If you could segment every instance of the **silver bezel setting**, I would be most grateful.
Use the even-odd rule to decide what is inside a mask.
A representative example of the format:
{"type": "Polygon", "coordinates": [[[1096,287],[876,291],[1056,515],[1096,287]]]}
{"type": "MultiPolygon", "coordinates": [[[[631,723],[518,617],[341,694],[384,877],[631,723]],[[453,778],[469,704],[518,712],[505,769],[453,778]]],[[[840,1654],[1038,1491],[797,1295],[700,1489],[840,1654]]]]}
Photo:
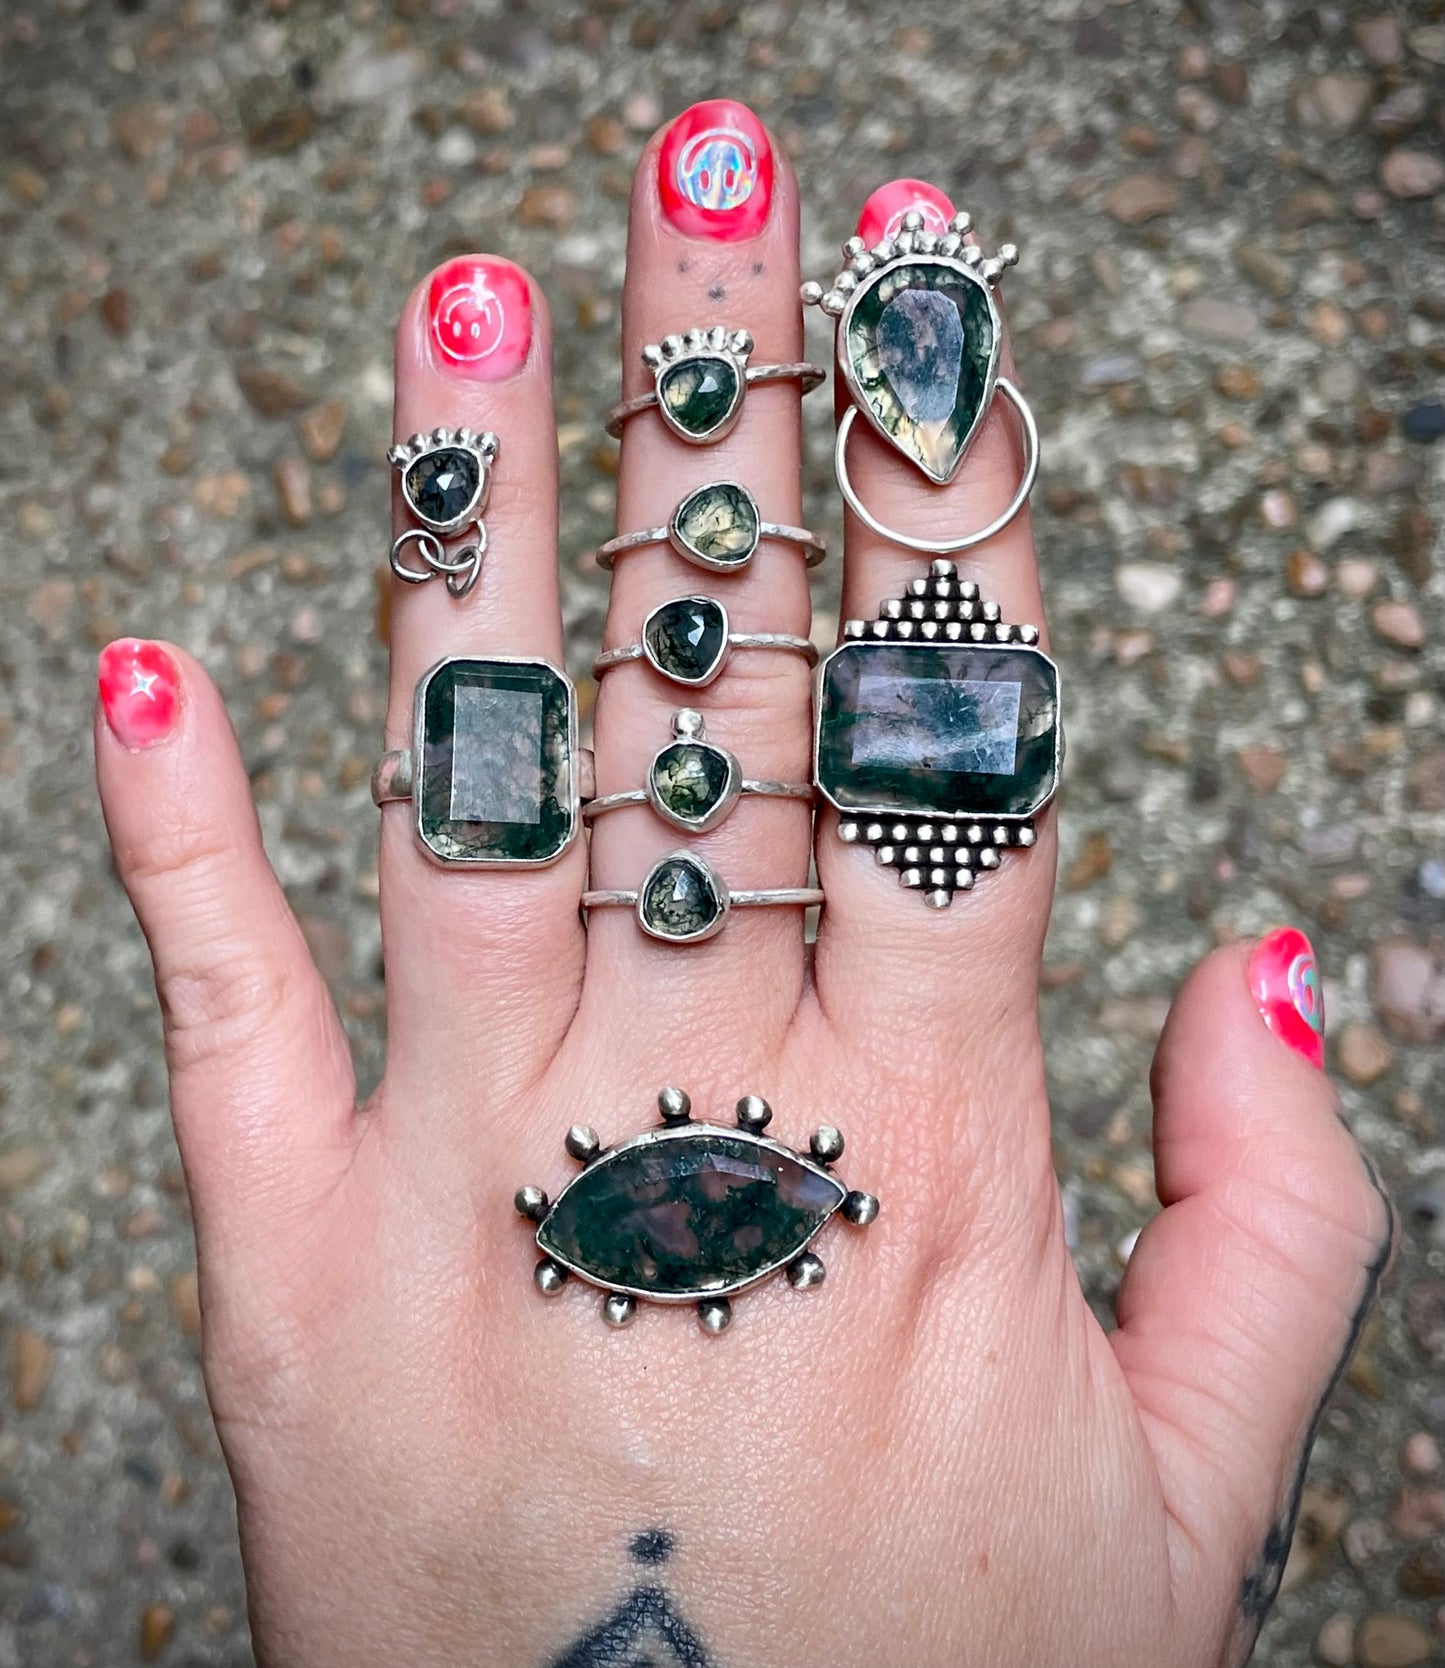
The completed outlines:
{"type": "Polygon", "coordinates": [[[699,596],[666,599],[650,610],[644,618],[639,638],[643,657],[652,669],[675,686],[686,689],[699,689],[708,687],[721,675],[732,647],[731,621],[726,605],[717,598],[699,596]],[[656,617],[679,602],[704,602],[717,609],[721,618],[721,639],[716,657],[702,676],[694,679],[679,676],[662,666],[656,658],[649,637],[649,628],[656,617]]]}
{"type": "Polygon", "coordinates": [[[728,573],[745,569],[757,554],[762,538],[763,521],[757,499],[748,487],[736,481],[712,481],[688,491],[675,508],[668,521],[667,536],[671,548],[685,560],[707,571],[728,573]],[[684,512],[694,499],[721,486],[744,494],[752,508],[754,529],[750,546],[744,556],[721,560],[707,556],[690,543],[680,529],[680,521],[684,512]]]}
{"type": "Polygon", "coordinates": [[[753,347],[753,338],[747,330],[715,326],[691,328],[682,333],[665,336],[660,343],[645,345],[641,357],[652,371],[658,411],[671,432],[686,443],[694,445],[711,445],[724,438],[739,422],[746,394],[748,360],[753,347]],[[719,358],[730,363],[736,374],[736,394],[725,416],[703,433],[694,433],[679,424],[668,408],[662,392],[664,379],[675,369],[695,360],[719,358]]]}
{"type": "Polygon", "coordinates": [[[653,755],[647,770],[644,787],[649,804],[664,821],[686,833],[697,835],[710,832],[725,820],[741,795],[743,780],[741,767],[735,755],[707,738],[702,714],[684,707],[673,715],[672,738],[653,755]],[[660,797],[655,773],[665,753],[678,745],[694,746],[721,759],[726,767],[726,782],[722,793],[712,807],[701,818],[686,818],[668,807],[660,797]]]}
{"type": "Polygon", "coordinates": [[[439,428],[428,434],[417,434],[389,449],[388,460],[398,473],[403,500],[412,518],[429,531],[443,536],[456,533],[483,515],[489,500],[491,485],[491,466],[498,456],[500,447],[498,437],[489,431],[479,433],[466,428],[458,429],[439,428]],[[412,465],[429,454],[443,450],[457,450],[469,453],[478,467],[478,484],[464,510],[450,519],[439,521],[426,516],[413,500],[407,485],[407,475],[412,465]]]}
{"type": "Polygon", "coordinates": [[[638,925],[647,936],[659,942],[674,945],[690,945],[705,942],[722,931],[732,907],[731,894],[726,882],[711,864],[699,854],[684,848],[678,848],[659,857],[650,867],[638,888],[634,912],[638,925]],[[697,932],[681,934],[660,930],[649,924],[645,912],[648,888],[656,873],[666,864],[681,861],[701,871],[712,887],[719,902],[719,909],[714,919],[697,932]]]}

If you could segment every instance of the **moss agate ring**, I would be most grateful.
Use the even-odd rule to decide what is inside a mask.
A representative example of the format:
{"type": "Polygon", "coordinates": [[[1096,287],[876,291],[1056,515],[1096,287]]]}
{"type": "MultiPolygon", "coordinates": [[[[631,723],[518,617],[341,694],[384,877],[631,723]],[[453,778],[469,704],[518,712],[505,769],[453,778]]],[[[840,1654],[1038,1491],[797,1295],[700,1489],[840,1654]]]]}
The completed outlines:
{"type": "Polygon", "coordinates": [[[586,819],[626,806],[650,804],[657,814],[672,825],[694,835],[708,832],[724,821],[741,795],[812,801],[814,791],[811,784],[744,778],[735,755],[707,739],[704,718],[696,710],[682,708],[672,715],[672,739],[653,756],[643,788],[618,792],[591,799],[583,808],[586,819]]]}
{"type": "Polygon", "coordinates": [[[448,867],[535,867],[556,861],[575,838],[580,822],[580,798],[590,791],[591,754],[577,748],[577,695],[567,676],[544,660],[450,657],[437,663],[420,679],[415,693],[413,746],[384,753],[372,774],[371,789],[375,804],[411,801],[417,838],[430,858],[448,867]]]}
{"type": "Polygon", "coordinates": [[[605,432],[617,439],[627,419],[656,406],[670,432],[688,444],[707,445],[723,439],[738,422],[748,387],[759,382],[799,380],[804,394],[825,381],[826,374],[822,367],[806,362],[748,365],[754,341],[748,331],[717,326],[693,328],[644,347],[641,358],[654,375],[653,390],[617,404],[608,415],[605,432]]]}
{"type": "Polygon", "coordinates": [[[791,634],[769,632],[733,633],[726,608],[717,599],[695,595],[670,600],[657,606],[644,619],[640,642],[604,651],[594,659],[593,671],[598,677],[618,665],[643,659],[664,678],[687,687],[700,688],[709,685],[720,675],[732,649],[776,649],[803,655],[810,667],[816,665],[819,651],[809,639],[791,634]]]}
{"type": "Polygon", "coordinates": [[[734,572],[748,566],[763,539],[783,540],[802,546],[808,568],[818,565],[826,556],[826,542],[820,535],[804,528],[762,520],[757,502],[748,488],[732,481],[711,482],[692,491],[680,502],[667,525],[622,535],[605,542],[594,554],[598,566],[610,571],[619,555],[654,544],[668,544],[685,559],[712,572],[734,572]]]}
{"type": "Polygon", "coordinates": [[[1005,270],[1018,261],[1018,248],[1007,243],[991,258],[964,241],[972,223],[968,214],[955,214],[944,236],[928,232],[918,210],[904,216],[899,234],[868,249],[861,238],[850,238],[842,248],[848,264],[827,290],[813,281],[802,286],[802,300],[837,318],[836,356],[850,401],[836,432],[834,463],[839,488],[850,509],[873,531],[904,548],[935,556],[956,553],[981,545],[1008,525],[1025,505],[1039,471],[1039,436],[1033,416],[1016,385],[997,374],[1003,329],[993,293],[1005,270]],[[887,526],[867,510],[850,481],[847,459],[848,440],[860,412],[878,436],[908,460],[934,485],[948,485],[982,426],[997,390],[1014,406],[1023,430],[1025,466],[1012,500],[992,522],[973,531],[933,538],[912,537],[887,526]]]}
{"type": "Polygon", "coordinates": [[[825,903],[823,890],[811,887],[731,890],[707,861],[683,848],[663,856],[653,866],[638,889],[591,889],[582,893],[582,910],[616,906],[632,908],[644,933],[663,942],[681,945],[703,942],[720,932],[733,908],[781,906],[808,908],[825,903]]]}
{"type": "Polygon", "coordinates": [[[572,1274],[605,1292],[602,1315],[614,1328],[633,1321],[639,1301],[695,1305],[702,1329],[716,1336],[731,1322],[731,1297],[782,1270],[793,1288],[806,1291],[823,1283],[826,1269],[809,1244],[835,1213],[860,1229],[875,1220],[880,1206],[875,1195],[846,1188],[832,1170],[845,1149],[841,1132],[827,1124],[814,1131],[806,1154],[763,1135],[773,1113],[765,1100],[750,1094],[737,1101],[734,1126],[692,1120],[690,1097],[679,1088],[665,1088],[658,1096],[660,1125],[604,1150],[595,1130],[577,1124],[566,1134],[566,1151],[584,1167],[553,1201],[537,1186],[523,1186],[514,1197],[521,1217],[536,1224],[535,1241],[542,1256],[533,1273],[538,1291],[550,1297],[561,1291],[572,1274]]]}
{"type": "Polygon", "coordinates": [[[483,517],[489,496],[491,467],[500,453],[500,443],[495,433],[439,428],[428,434],[417,434],[389,449],[388,460],[398,473],[403,501],[416,524],[394,538],[389,561],[396,578],[411,584],[423,584],[435,575],[443,576],[449,593],[461,599],[475,584],[488,543],[483,517]],[[449,555],[445,540],[470,528],[472,541],[449,555]]]}

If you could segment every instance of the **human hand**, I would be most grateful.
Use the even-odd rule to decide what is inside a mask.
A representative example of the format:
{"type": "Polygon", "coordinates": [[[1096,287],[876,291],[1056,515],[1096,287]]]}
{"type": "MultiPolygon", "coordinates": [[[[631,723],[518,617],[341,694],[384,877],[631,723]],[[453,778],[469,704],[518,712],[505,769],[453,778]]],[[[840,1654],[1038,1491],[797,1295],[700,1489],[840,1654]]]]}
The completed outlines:
{"type": "MultiPolygon", "coordinates": [[[[1215,951],[1177,999],[1155,1062],[1155,1152],[1162,1211],[1139,1238],[1107,1336],[1084,1304],[1062,1234],[1037,1021],[1037,978],[1056,861],[1053,821],[971,894],[934,913],[820,817],[816,867],[828,901],[812,952],[796,910],[747,910],[705,945],[655,944],[623,910],[577,915],[590,857],[581,840],[548,869],[460,874],[427,861],[400,806],[384,812],[380,853],[390,1052],[383,1086],[358,1110],[343,1032],[262,851],[242,764],[215,687],[180,649],[121,644],[103,656],[97,770],[117,862],[152,948],[165,1018],[174,1118],[197,1220],[208,1392],[237,1491],[257,1659],[272,1668],[414,1664],[834,1668],[872,1663],[1186,1667],[1243,1660],[1279,1581],[1312,1424],[1354,1338],[1388,1253],[1391,1216],[1319,1070],[1271,1028],[1313,1047],[1292,1006],[1278,940],[1215,951]],[[835,1227],[817,1244],[830,1272],[819,1294],[774,1282],[747,1297],[724,1340],[661,1308],[614,1334],[578,1286],[544,1304],[529,1278],[534,1254],[510,1203],[518,1183],[565,1180],[560,1132],[580,1120],[615,1142],[643,1128],[658,1088],[677,1083],[718,1122],[744,1092],[765,1095],[790,1146],[825,1121],[847,1132],[846,1176],[884,1201],[866,1237],[835,1227]]],[[[561,657],[549,325],[537,288],[505,263],[477,256],[418,286],[396,333],[396,434],[465,425],[502,436],[482,577],[461,603],[436,584],[396,588],[387,746],[406,743],[418,675],[447,653],[561,657]],[[471,358],[436,329],[449,293],[480,269],[508,302],[495,347],[471,358]]],[[[762,166],[739,207],[700,216],[650,145],[634,192],[622,335],[625,393],[643,390],[642,344],[697,322],[748,328],[758,362],[801,359],[796,184],[749,115],[697,114],[755,136],[762,166]]],[[[782,382],[750,394],[739,428],[706,451],[681,444],[652,415],[627,426],[617,491],[620,529],[660,525],[690,488],[722,477],[747,483],[772,521],[800,520],[798,387],[782,382]]],[[[809,678],[796,655],[740,655],[696,703],[750,776],[796,782],[810,773],[809,678]]],[[[1008,417],[995,411],[948,490],[930,489],[871,436],[854,439],[854,478],[885,521],[918,533],[989,517],[1008,500],[1021,467],[1008,417]]],[[[803,885],[813,841],[806,805],[754,798],[704,839],[708,858],[735,887],[803,885]]],[[[606,677],[595,709],[598,792],[636,787],[680,700],[644,667],[606,677]]],[[[808,633],[808,586],[797,548],[766,540],[747,570],[717,582],[737,629],[808,633]]],[[[664,545],[618,562],[606,641],[632,643],[650,607],[705,585],[664,545]]],[[[643,808],[600,818],[590,839],[591,885],[629,888],[678,838],[643,808]]],[[[1012,621],[1042,619],[1026,516],[960,564],[1012,621]]],[[[868,617],[919,571],[919,560],[849,522],[843,613],[868,617]]]]}

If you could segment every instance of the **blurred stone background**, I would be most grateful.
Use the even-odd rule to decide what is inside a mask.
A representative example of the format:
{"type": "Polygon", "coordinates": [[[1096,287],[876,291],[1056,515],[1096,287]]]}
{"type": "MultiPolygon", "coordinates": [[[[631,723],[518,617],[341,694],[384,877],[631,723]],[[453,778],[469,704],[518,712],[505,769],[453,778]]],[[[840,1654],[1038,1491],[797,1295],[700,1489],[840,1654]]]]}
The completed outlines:
{"type": "MultiPolygon", "coordinates": [[[[1326,974],[1331,1068],[1405,1219],[1400,1262],[1322,1428],[1294,1557],[1257,1660],[1388,1668],[1440,1659],[1445,1383],[1445,1160],[1441,1108],[1445,831],[1439,511],[1445,423],[1441,4],[1294,6],[1283,0],[752,3],[741,0],[335,0],[6,0],[0,8],[0,597],[0,901],[6,922],[0,1058],[0,1666],[249,1663],[232,1503],[199,1384],[191,1232],[170,1132],[146,953],[109,867],[90,777],[93,652],[117,632],[174,636],[204,658],[231,700],[274,859],[347,1018],[366,1085],[384,1051],[369,765],[379,734],[391,324],[407,288],[440,258],[476,247],[509,253],[537,273],[557,312],[565,591],[573,672],[584,674],[601,622],[605,585],[580,555],[608,531],[615,455],[598,422],[613,393],[627,176],[648,131],[697,97],[747,97],[790,150],[806,193],[805,269],[825,276],[867,190],[902,173],[932,177],[1025,256],[1007,291],[1018,359],[1046,440],[1036,519],[1058,655],[1069,679],[1071,756],[1045,1014],[1068,1223],[1089,1297],[1106,1309],[1134,1232],[1153,1210],[1146,1065],[1172,989],[1212,942],[1289,919],[1312,933],[1326,974]]],[[[823,400],[810,405],[809,520],[837,534],[823,400]]],[[[836,626],[836,564],[818,582],[820,640],[836,626]]]]}

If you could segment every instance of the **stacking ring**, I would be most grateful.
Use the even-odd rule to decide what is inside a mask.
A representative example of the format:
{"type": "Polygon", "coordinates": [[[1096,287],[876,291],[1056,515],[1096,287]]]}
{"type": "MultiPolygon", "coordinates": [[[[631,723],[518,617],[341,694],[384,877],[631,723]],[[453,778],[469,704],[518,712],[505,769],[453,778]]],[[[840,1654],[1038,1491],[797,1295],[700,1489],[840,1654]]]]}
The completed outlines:
{"type": "Polygon", "coordinates": [[[704,596],[687,596],[662,603],[645,617],[640,642],[601,652],[592,665],[597,678],[612,668],[631,661],[645,660],[661,675],[678,684],[696,688],[708,686],[719,676],[729,655],[733,649],[776,649],[803,655],[810,667],[816,665],[819,651],[809,639],[791,634],[766,632],[732,633],[727,612],[720,602],[704,596]]]}
{"type": "Polygon", "coordinates": [[[672,740],[655,754],[648,770],[645,787],[593,798],[583,809],[587,820],[625,806],[649,804],[664,820],[688,833],[701,834],[717,827],[727,816],[740,796],[747,795],[812,801],[812,784],[743,778],[735,755],[707,740],[704,719],[696,710],[682,708],[672,715],[672,740]]]}
{"type": "Polygon", "coordinates": [[[753,494],[739,483],[720,481],[697,488],[679,503],[667,525],[618,536],[600,546],[594,555],[598,566],[610,571],[617,556],[644,546],[665,543],[690,562],[713,571],[728,572],[742,569],[750,562],[764,537],[792,542],[803,547],[808,567],[815,566],[826,557],[826,541],[808,529],[763,520],[753,494]]]}
{"type": "Polygon", "coordinates": [[[740,416],[747,388],[754,383],[797,379],[805,394],[826,380],[823,368],[807,361],[748,366],[753,340],[748,330],[698,326],[644,347],[642,357],[655,376],[654,390],[616,404],[608,415],[605,432],[618,439],[626,420],[655,406],[671,431],[686,443],[703,445],[715,443],[732,430],[740,416]]]}
{"type": "Polygon", "coordinates": [[[652,938],[675,944],[700,943],[719,932],[733,908],[774,906],[813,907],[825,902],[821,888],[799,887],[732,891],[705,859],[679,849],[661,858],[648,873],[639,889],[591,889],[582,894],[582,910],[615,906],[632,907],[642,931],[652,938]]]}
{"type": "Polygon", "coordinates": [[[399,474],[403,499],[410,514],[420,525],[404,530],[392,543],[389,562],[395,575],[406,583],[421,584],[438,574],[444,577],[448,591],[460,599],[474,586],[488,542],[482,517],[490,494],[490,467],[499,455],[500,443],[495,433],[439,428],[426,435],[419,433],[389,449],[387,459],[399,474]],[[443,540],[471,524],[474,541],[449,557],[443,540]],[[405,553],[413,543],[423,566],[409,566],[405,553]]]}
{"type": "Polygon", "coordinates": [[[1038,476],[1040,438],[1030,409],[1015,384],[997,375],[1002,329],[993,291],[1006,269],[1018,261],[1018,248],[1008,243],[990,258],[964,240],[972,225],[969,214],[955,214],[945,236],[924,231],[922,214],[913,210],[903,218],[901,232],[870,249],[856,236],[842,246],[848,264],[827,291],[815,281],[802,286],[802,300],[837,318],[836,355],[851,403],[839,424],[834,451],[835,475],[848,507],[872,530],[901,547],[932,555],[947,555],[976,547],[994,537],[1020,513],[1038,476]],[[983,528],[948,536],[921,538],[901,533],[876,518],[861,501],[847,471],[847,442],[860,411],[877,434],[937,485],[950,483],[989,411],[996,390],[1014,405],[1023,426],[1024,462],[1020,483],[1005,510],[983,528]]]}

